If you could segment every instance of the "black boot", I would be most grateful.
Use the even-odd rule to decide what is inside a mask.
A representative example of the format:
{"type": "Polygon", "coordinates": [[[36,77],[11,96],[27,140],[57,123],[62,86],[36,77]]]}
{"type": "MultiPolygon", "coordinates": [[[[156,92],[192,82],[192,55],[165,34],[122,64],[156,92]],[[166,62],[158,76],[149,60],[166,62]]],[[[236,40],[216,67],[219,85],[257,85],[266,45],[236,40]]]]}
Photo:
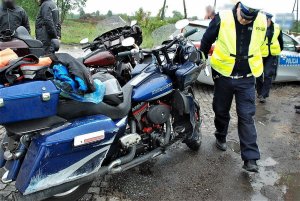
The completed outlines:
{"type": "Polygon", "coordinates": [[[244,162],[243,169],[247,170],[245,171],[253,172],[257,173],[259,169],[257,164],[256,161],[257,160],[247,160],[245,161],[244,162]]]}
{"type": "Polygon", "coordinates": [[[258,98],[260,103],[264,104],[265,102],[266,104],[266,98],[262,97],[264,96],[259,96],[258,98]]]}
{"type": "Polygon", "coordinates": [[[221,141],[217,139],[216,140],[216,146],[219,150],[224,151],[228,150],[227,149],[227,145],[226,142],[221,141]]]}

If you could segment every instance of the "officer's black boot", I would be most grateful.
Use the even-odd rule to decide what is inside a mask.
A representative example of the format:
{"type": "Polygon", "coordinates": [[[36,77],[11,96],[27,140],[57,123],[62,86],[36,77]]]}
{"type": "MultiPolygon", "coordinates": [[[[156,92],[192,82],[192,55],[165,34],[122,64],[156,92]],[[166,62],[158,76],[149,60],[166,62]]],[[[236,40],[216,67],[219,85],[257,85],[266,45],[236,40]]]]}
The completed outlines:
{"type": "Polygon", "coordinates": [[[247,171],[251,172],[255,172],[257,173],[259,169],[257,164],[256,161],[257,160],[248,160],[244,161],[243,169],[245,169],[247,171]]]}
{"type": "Polygon", "coordinates": [[[265,98],[262,96],[258,96],[259,102],[263,104],[266,103],[266,98],[265,98]]]}
{"type": "Polygon", "coordinates": [[[227,145],[226,142],[216,139],[216,146],[219,150],[224,151],[228,150],[227,149],[227,145]]]}

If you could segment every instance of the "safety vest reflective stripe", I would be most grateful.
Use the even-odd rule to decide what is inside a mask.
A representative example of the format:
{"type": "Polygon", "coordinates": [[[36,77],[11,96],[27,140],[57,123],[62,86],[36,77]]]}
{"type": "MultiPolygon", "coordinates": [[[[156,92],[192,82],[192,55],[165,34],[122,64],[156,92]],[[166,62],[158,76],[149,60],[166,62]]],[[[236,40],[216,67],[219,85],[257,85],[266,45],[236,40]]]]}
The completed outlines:
{"type": "Polygon", "coordinates": [[[212,56],[211,61],[212,68],[224,76],[229,77],[232,73],[237,57],[243,57],[243,59],[248,59],[249,65],[251,69],[252,73],[255,77],[259,77],[263,72],[263,64],[261,52],[261,47],[264,43],[265,38],[266,34],[267,24],[265,14],[259,13],[254,22],[248,55],[237,55],[236,44],[236,32],[235,21],[234,16],[232,11],[224,11],[219,13],[221,21],[219,33],[215,48],[212,56]]]}
{"type": "Polygon", "coordinates": [[[274,33],[270,44],[268,45],[268,38],[266,37],[264,44],[262,47],[262,56],[265,57],[269,56],[269,46],[270,45],[270,53],[272,56],[276,56],[280,55],[281,51],[280,46],[280,42],[279,44],[278,38],[280,34],[281,30],[279,25],[274,23],[274,33]]]}

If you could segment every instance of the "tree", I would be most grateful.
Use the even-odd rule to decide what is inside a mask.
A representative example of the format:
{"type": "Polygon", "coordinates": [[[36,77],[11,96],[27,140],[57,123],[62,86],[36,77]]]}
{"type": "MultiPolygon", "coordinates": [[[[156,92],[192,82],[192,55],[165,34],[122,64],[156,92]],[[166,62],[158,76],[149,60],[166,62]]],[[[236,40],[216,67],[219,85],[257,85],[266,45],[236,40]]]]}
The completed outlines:
{"type": "Polygon", "coordinates": [[[112,17],[113,15],[112,11],[110,9],[107,13],[107,17],[112,17]]]}
{"type": "Polygon", "coordinates": [[[37,15],[38,10],[39,10],[37,1],[31,0],[32,1],[24,0],[17,0],[18,5],[19,5],[25,9],[30,19],[35,19],[37,15]]]}
{"type": "Polygon", "coordinates": [[[184,17],[186,20],[187,17],[187,13],[186,2],[187,1],[183,0],[184,12],[184,17]]]}
{"type": "Polygon", "coordinates": [[[79,10],[79,14],[80,18],[83,18],[85,16],[85,12],[83,8],[80,8],[79,10]]]}
{"type": "Polygon", "coordinates": [[[175,20],[179,20],[184,18],[184,17],[181,12],[174,10],[173,13],[173,17],[175,20]]]}
{"type": "Polygon", "coordinates": [[[161,10],[161,20],[164,20],[165,16],[166,8],[166,0],[164,0],[164,2],[163,6],[161,10]]]}
{"type": "Polygon", "coordinates": [[[68,13],[69,12],[73,10],[80,9],[84,7],[85,7],[87,0],[56,0],[58,8],[60,9],[61,23],[63,23],[65,19],[65,18],[68,13]]]}

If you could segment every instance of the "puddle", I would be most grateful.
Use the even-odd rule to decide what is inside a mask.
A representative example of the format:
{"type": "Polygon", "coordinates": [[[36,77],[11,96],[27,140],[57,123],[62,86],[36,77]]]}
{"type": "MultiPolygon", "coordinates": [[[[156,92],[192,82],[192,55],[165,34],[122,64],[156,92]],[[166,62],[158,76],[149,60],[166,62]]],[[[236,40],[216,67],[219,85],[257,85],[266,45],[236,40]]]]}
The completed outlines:
{"type": "Polygon", "coordinates": [[[279,163],[276,162],[278,161],[276,161],[272,158],[271,157],[267,158],[267,159],[260,162],[259,163],[260,166],[265,167],[269,167],[274,166],[279,163]]]}
{"type": "Polygon", "coordinates": [[[240,154],[241,150],[240,148],[240,144],[235,140],[228,140],[227,142],[227,146],[234,152],[238,154],[240,154]]]}
{"type": "Polygon", "coordinates": [[[258,174],[248,173],[249,175],[249,180],[254,192],[254,193],[251,199],[253,201],[261,201],[268,200],[268,198],[264,196],[261,192],[264,186],[274,186],[279,179],[280,179],[280,175],[279,175],[274,171],[269,169],[268,167],[271,167],[276,165],[277,163],[275,160],[269,157],[269,158],[260,161],[258,165],[260,166],[259,172],[258,174]]]}
{"type": "Polygon", "coordinates": [[[286,191],[284,197],[285,201],[293,201],[300,200],[300,173],[295,173],[293,174],[283,175],[280,180],[279,179],[278,185],[283,187],[285,190],[286,191]]]}

